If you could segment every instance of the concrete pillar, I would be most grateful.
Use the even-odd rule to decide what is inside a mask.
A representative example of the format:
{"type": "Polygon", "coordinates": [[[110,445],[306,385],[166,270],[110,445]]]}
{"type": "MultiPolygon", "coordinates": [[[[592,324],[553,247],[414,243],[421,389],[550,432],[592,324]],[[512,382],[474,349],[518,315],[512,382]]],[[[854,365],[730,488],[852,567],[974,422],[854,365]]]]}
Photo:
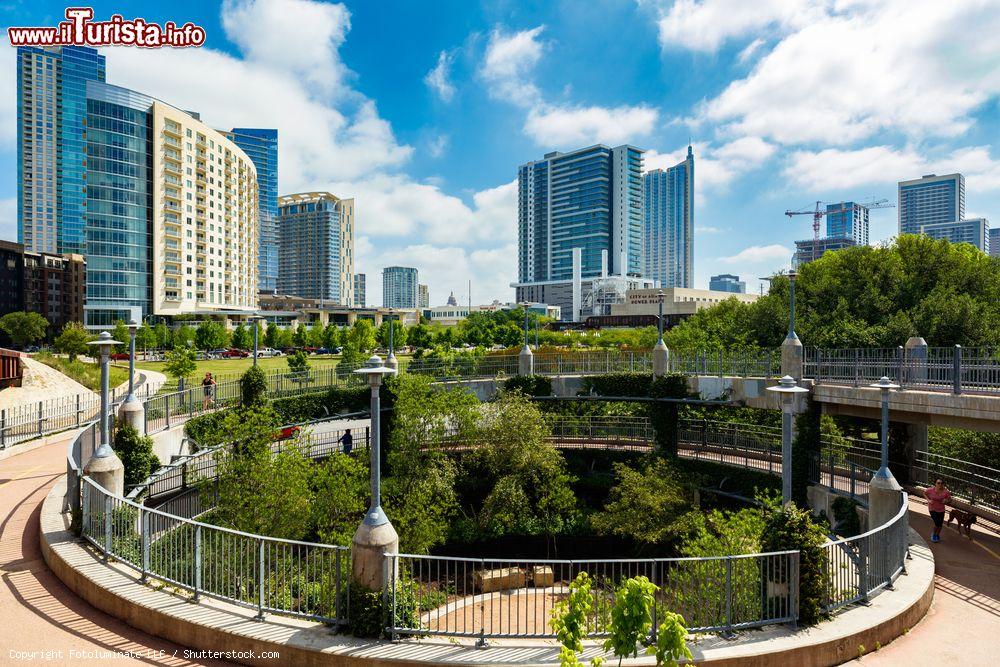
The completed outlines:
{"type": "Polygon", "coordinates": [[[386,366],[393,369],[393,370],[398,372],[398,361],[394,353],[390,353],[386,361],[386,366]]]}
{"type": "Polygon", "coordinates": [[[534,374],[533,363],[533,353],[528,345],[524,345],[521,350],[518,356],[518,375],[525,376],[529,376],[534,374]]]}
{"type": "Polygon", "coordinates": [[[92,456],[84,468],[84,475],[90,477],[98,484],[112,494],[120,497],[124,495],[124,467],[121,461],[112,450],[108,456],[92,456]]]}
{"type": "Polygon", "coordinates": [[[796,337],[786,337],[781,346],[781,371],[782,375],[790,376],[797,381],[801,381],[803,373],[803,347],[800,339],[796,337]]]}
{"type": "Polygon", "coordinates": [[[925,385],[928,379],[928,346],[925,340],[921,337],[910,337],[905,344],[905,358],[904,383],[908,384],[925,385]]]}
{"type": "Polygon", "coordinates": [[[891,474],[887,477],[882,477],[876,474],[870,482],[868,503],[869,507],[869,529],[873,529],[883,525],[895,516],[899,511],[902,501],[902,488],[891,474]]]}
{"type": "Polygon", "coordinates": [[[144,434],[145,425],[144,410],[143,404],[134,396],[132,396],[120,406],[118,413],[118,419],[123,423],[132,425],[140,435],[144,434]]]}
{"type": "Polygon", "coordinates": [[[385,585],[394,583],[394,575],[384,554],[389,553],[398,554],[398,536],[390,521],[374,527],[363,522],[357,530],[352,541],[352,577],[354,582],[370,590],[382,590],[385,585]]]}
{"type": "Polygon", "coordinates": [[[653,348],[653,372],[654,376],[659,377],[666,375],[669,371],[669,350],[661,339],[653,348]]]}
{"type": "Polygon", "coordinates": [[[907,424],[905,450],[906,458],[909,463],[909,481],[912,483],[929,484],[927,466],[928,442],[928,426],[924,424],[907,424]]]}

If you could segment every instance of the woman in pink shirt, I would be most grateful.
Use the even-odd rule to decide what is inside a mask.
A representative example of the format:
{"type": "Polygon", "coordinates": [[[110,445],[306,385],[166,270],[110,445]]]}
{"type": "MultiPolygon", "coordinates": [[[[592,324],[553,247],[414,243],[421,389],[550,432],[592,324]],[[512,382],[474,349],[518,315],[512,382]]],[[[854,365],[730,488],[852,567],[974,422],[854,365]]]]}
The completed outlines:
{"type": "Polygon", "coordinates": [[[934,528],[932,536],[932,542],[939,542],[946,509],[945,503],[950,499],[951,494],[945,487],[942,479],[939,478],[935,480],[934,486],[925,490],[924,494],[928,502],[928,506],[929,512],[934,524],[934,528]]]}

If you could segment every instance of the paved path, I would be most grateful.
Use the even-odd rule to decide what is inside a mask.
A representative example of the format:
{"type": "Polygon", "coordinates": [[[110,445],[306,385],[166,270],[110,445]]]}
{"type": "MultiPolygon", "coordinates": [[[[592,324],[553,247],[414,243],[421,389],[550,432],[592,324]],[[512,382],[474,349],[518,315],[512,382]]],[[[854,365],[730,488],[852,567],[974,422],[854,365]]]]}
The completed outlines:
{"type": "Polygon", "coordinates": [[[53,665],[159,664],[166,665],[220,665],[226,663],[184,658],[184,648],[135,630],[124,623],[97,610],[70,592],[44,564],[38,542],[39,512],[42,501],[57,477],[65,472],[65,456],[68,442],[64,441],[0,461],[0,572],[2,579],[0,590],[0,665],[48,664],[53,665]],[[137,658],[118,658],[113,652],[137,653],[137,658]],[[33,656],[22,653],[40,652],[33,656]]]}
{"type": "Polygon", "coordinates": [[[934,555],[936,568],[934,601],[926,617],[907,634],[880,650],[857,661],[865,665],[906,666],[930,666],[953,665],[972,666],[997,664],[1000,653],[1000,539],[995,534],[980,530],[974,530],[975,541],[971,541],[952,528],[944,528],[940,544],[929,543],[932,526],[925,504],[915,499],[911,504],[910,523],[927,541],[934,555]]]}

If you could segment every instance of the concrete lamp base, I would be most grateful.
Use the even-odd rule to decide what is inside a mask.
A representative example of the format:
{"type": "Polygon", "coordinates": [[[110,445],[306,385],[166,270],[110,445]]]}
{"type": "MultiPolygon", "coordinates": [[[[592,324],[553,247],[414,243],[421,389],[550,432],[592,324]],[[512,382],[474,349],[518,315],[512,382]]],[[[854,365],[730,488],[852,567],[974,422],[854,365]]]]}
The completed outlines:
{"type": "Polygon", "coordinates": [[[899,512],[902,501],[903,489],[890,473],[887,478],[876,474],[869,483],[869,527],[875,527],[882,526],[891,519],[899,512]]]}
{"type": "Polygon", "coordinates": [[[653,365],[653,372],[654,376],[660,377],[667,374],[669,366],[669,351],[664,342],[660,341],[654,346],[652,359],[653,365]]]}
{"type": "Polygon", "coordinates": [[[381,590],[384,584],[391,581],[392,573],[388,570],[390,566],[385,557],[385,553],[398,553],[398,536],[390,521],[377,526],[372,526],[362,523],[357,530],[352,540],[352,577],[354,582],[370,590],[381,590]]]}
{"type": "Polygon", "coordinates": [[[800,339],[794,338],[786,337],[782,344],[780,349],[781,359],[781,371],[782,375],[787,375],[798,381],[802,380],[803,370],[803,346],[800,339]]]}
{"type": "Polygon", "coordinates": [[[527,345],[524,345],[518,355],[518,374],[522,376],[534,375],[533,360],[533,353],[527,345]]]}
{"type": "Polygon", "coordinates": [[[133,395],[130,399],[125,401],[119,409],[118,417],[121,422],[132,426],[137,430],[140,435],[143,435],[145,427],[144,420],[144,408],[141,402],[133,395]]]}
{"type": "Polygon", "coordinates": [[[92,456],[84,467],[84,475],[90,477],[95,482],[113,495],[122,496],[124,492],[124,466],[116,454],[112,451],[109,455],[104,457],[92,456]]]}

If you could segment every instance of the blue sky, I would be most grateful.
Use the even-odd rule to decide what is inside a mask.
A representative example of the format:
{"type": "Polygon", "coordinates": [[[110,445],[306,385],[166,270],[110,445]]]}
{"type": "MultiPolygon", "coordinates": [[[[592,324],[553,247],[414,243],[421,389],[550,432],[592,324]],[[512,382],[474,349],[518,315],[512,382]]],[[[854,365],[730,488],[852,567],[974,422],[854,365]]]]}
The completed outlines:
{"type": "MultiPolygon", "coordinates": [[[[811,236],[808,216],[788,220],[782,211],[823,201],[894,197],[896,180],[960,170],[967,178],[967,213],[1000,221],[1000,0],[838,0],[806,2],[795,0],[667,0],[559,2],[359,1],[340,4],[293,0],[242,0],[227,2],[97,2],[94,7],[98,20],[116,13],[162,23],[192,21],[207,29],[207,44],[198,50],[107,48],[109,82],[139,90],[183,108],[196,109],[214,127],[278,127],[280,134],[280,193],[320,189],[357,200],[359,270],[369,273],[369,303],[381,301],[380,267],[393,263],[416,266],[431,289],[431,304],[443,303],[452,290],[464,302],[471,278],[474,302],[513,298],[508,283],[516,276],[516,167],[544,153],[598,143],[631,143],[646,149],[648,168],[679,162],[689,139],[694,143],[696,162],[695,287],[707,287],[709,274],[738,272],[754,290],[758,277],[788,266],[794,240],[811,236]]],[[[15,51],[7,45],[0,57],[0,176],[0,238],[15,238],[15,51]]],[[[66,5],[33,1],[1,4],[0,25],[55,25],[66,5]]],[[[896,211],[873,211],[872,240],[889,239],[896,231],[896,211]]]]}

